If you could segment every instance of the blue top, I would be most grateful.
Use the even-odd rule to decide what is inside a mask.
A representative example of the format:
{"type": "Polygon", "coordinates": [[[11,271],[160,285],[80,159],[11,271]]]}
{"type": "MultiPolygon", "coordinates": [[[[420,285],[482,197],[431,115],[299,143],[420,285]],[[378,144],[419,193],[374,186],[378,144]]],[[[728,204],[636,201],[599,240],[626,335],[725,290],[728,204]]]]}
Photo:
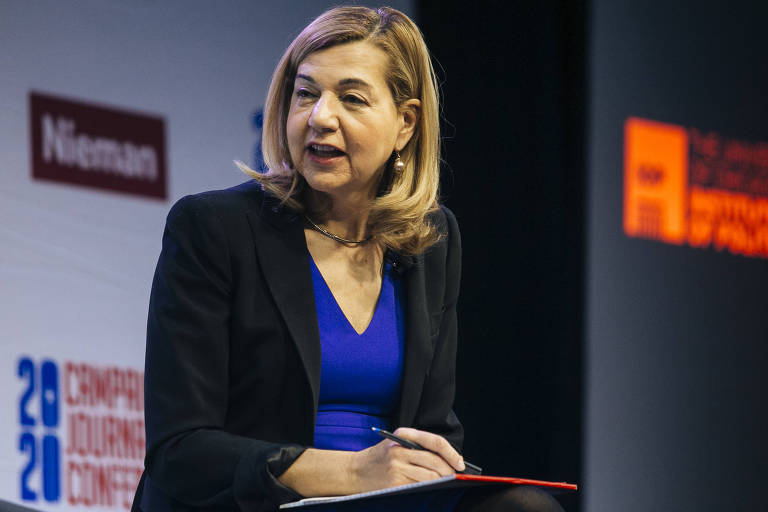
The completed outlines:
{"type": "MultiPolygon", "coordinates": [[[[315,449],[362,450],[383,440],[371,430],[371,426],[392,430],[399,425],[394,425],[391,416],[398,404],[402,379],[404,338],[399,279],[393,273],[389,264],[385,266],[380,293],[371,322],[361,335],[356,332],[336,301],[310,254],[315,300],[321,346],[321,379],[314,440],[315,449]]],[[[365,512],[439,512],[452,511],[464,492],[461,488],[416,495],[402,495],[373,504],[369,503],[344,507],[327,506],[323,510],[333,512],[365,510],[365,512]]]]}
{"type": "Polygon", "coordinates": [[[403,369],[403,319],[399,296],[400,281],[392,274],[390,265],[386,264],[379,296],[370,324],[361,335],[356,332],[341,309],[316,265],[310,255],[315,300],[321,345],[321,377],[314,447],[322,449],[359,450],[372,446],[383,439],[370,430],[371,425],[388,430],[392,427],[391,415],[398,406],[403,369]]]}

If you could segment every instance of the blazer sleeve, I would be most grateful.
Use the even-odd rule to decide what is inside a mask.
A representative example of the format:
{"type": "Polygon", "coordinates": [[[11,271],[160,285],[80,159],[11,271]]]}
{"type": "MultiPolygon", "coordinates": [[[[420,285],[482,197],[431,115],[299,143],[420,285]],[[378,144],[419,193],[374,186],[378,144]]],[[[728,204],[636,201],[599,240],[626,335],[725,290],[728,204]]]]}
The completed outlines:
{"type": "MultiPolygon", "coordinates": [[[[424,263],[440,270],[432,270],[429,274],[428,280],[443,280],[444,290],[439,314],[432,324],[439,329],[433,335],[434,354],[424,386],[415,424],[417,428],[442,435],[460,452],[463,442],[463,428],[453,410],[456,382],[455,374],[457,345],[457,318],[456,309],[459,293],[461,270],[461,240],[457,222],[453,214],[449,209],[442,207],[442,211],[445,217],[446,230],[445,251],[432,251],[425,259],[431,260],[424,263]]],[[[436,283],[427,283],[427,287],[434,287],[436,283]]]]}
{"type": "Polygon", "coordinates": [[[146,470],[153,484],[173,499],[191,507],[223,509],[272,510],[280,503],[302,498],[276,479],[304,450],[303,446],[278,444],[232,434],[223,429],[228,407],[229,329],[231,292],[234,286],[226,227],[206,199],[200,196],[187,196],[174,205],[168,216],[161,251],[152,286],[148,319],[145,377],[145,407],[147,438],[146,470]]]}

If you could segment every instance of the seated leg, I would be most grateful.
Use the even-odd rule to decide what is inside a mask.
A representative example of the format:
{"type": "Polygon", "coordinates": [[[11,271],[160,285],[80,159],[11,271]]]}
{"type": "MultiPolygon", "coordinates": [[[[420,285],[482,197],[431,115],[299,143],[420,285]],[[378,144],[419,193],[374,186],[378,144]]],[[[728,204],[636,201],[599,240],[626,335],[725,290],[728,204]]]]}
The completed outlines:
{"type": "Polygon", "coordinates": [[[516,486],[502,489],[489,488],[478,488],[470,490],[461,498],[455,510],[457,512],[564,512],[559,503],[549,494],[535,487],[516,486]]]}

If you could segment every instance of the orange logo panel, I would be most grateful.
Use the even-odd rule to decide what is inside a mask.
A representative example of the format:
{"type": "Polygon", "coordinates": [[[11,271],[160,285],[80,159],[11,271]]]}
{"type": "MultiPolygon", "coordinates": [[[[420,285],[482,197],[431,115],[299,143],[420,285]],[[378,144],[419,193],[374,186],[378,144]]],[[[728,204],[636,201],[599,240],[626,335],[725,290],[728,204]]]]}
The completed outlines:
{"type": "Polygon", "coordinates": [[[628,236],[655,239],[668,243],[681,244],[685,242],[687,234],[687,196],[689,143],[687,131],[683,127],[637,118],[629,118],[625,123],[625,150],[624,231],[628,236]]]}

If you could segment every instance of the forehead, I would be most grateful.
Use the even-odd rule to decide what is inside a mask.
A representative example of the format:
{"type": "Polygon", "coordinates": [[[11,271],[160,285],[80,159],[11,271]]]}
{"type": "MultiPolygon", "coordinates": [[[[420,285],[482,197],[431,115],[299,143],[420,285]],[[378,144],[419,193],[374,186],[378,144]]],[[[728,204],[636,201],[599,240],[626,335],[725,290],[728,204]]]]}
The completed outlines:
{"type": "Polygon", "coordinates": [[[386,53],[376,46],[368,42],[361,41],[337,45],[314,52],[307,56],[298,66],[297,74],[310,76],[314,81],[335,83],[347,79],[359,79],[377,87],[386,87],[385,75],[388,67],[388,57],[386,53]]]}

